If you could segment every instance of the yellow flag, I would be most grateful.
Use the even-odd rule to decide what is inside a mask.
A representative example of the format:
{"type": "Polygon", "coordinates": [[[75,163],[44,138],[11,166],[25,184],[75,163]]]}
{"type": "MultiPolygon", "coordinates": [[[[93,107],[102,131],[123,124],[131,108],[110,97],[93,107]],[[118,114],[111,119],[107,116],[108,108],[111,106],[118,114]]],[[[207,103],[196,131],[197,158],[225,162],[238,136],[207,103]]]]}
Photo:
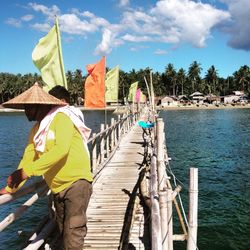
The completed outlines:
{"type": "Polygon", "coordinates": [[[119,66],[116,66],[116,67],[112,69],[106,73],[105,86],[106,87],[105,98],[106,102],[118,102],[118,96],[119,78],[119,66]]]}
{"type": "Polygon", "coordinates": [[[35,65],[41,73],[42,78],[46,85],[45,89],[47,91],[54,87],[54,86],[59,85],[63,86],[68,90],[67,83],[64,68],[62,53],[60,32],[57,17],[55,23],[55,24],[52,28],[47,35],[40,39],[39,42],[34,49],[32,53],[32,59],[35,65]]]}
{"type": "Polygon", "coordinates": [[[128,100],[128,101],[133,102],[135,101],[136,92],[138,85],[138,81],[132,84],[131,85],[129,89],[128,100]]]}

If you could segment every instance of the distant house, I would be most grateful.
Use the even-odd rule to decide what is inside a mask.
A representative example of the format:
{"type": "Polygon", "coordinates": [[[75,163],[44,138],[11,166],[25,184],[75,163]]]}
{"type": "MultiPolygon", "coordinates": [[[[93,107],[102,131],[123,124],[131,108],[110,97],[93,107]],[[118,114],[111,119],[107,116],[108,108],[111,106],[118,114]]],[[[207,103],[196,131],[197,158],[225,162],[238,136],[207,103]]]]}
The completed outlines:
{"type": "Polygon", "coordinates": [[[209,94],[204,97],[204,102],[205,102],[212,104],[217,104],[221,102],[221,97],[219,96],[217,96],[213,94],[209,94]]]}
{"type": "Polygon", "coordinates": [[[162,107],[173,106],[177,106],[178,102],[176,97],[167,96],[161,99],[161,105],[162,107]]]}
{"type": "Polygon", "coordinates": [[[179,95],[178,97],[178,101],[183,104],[189,103],[190,100],[189,99],[186,95],[179,95]]]}
{"type": "Polygon", "coordinates": [[[242,91],[233,91],[233,94],[231,95],[226,96],[222,97],[222,102],[226,103],[224,104],[229,104],[239,102],[242,97],[245,96],[244,92],[242,91]]]}
{"type": "Polygon", "coordinates": [[[242,96],[245,95],[244,92],[245,91],[233,91],[234,95],[238,96],[242,96]]]}
{"type": "Polygon", "coordinates": [[[190,95],[191,99],[193,103],[202,104],[204,102],[204,98],[205,99],[203,94],[199,92],[194,92],[194,93],[190,95]]]}

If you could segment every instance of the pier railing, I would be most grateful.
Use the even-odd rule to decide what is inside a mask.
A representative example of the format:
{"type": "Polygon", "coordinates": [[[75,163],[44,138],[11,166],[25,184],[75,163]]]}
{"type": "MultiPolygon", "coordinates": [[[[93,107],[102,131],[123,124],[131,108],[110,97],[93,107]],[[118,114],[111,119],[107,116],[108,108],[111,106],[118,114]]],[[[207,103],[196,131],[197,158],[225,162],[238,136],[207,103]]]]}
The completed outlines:
{"type": "MultiPolygon", "coordinates": [[[[139,112],[125,113],[122,117],[119,115],[116,121],[113,117],[111,120],[111,125],[100,124],[100,133],[93,133],[88,142],[91,160],[92,170],[94,177],[94,182],[97,175],[111,158],[119,144],[120,140],[124,134],[128,133],[131,128],[139,118],[140,114],[139,112]]],[[[50,191],[43,179],[38,181],[29,185],[26,185],[15,193],[13,194],[7,194],[0,196],[0,205],[4,205],[15,200],[26,197],[26,195],[32,194],[24,203],[0,222],[0,232],[13,223],[19,218],[41,197],[50,196],[50,191]]],[[[44,244],[46,239],[56,226],[51,215],[47,215],[29,235],[25,249],[29,250],[38,249],[44,244]]]]}
{"type": "MultiPolygon", "coordinates": [[[[181,187],[172,182],[174,176],[169,176],[167,171],[170,165],[166,145],[164,128],[164,124],[162,118],[155,119],[154,115],[149,114],[145,112],[147,119],[154,122],[155,126],[144,133],[145,140],[144,147],[144,156],[145,160],[143,160],[145,177],[143,179],[146,184],[141,183],[141,192],[145,191],[145,197],[149,198],[145,203],[150,207],[151,235],[151,250],[173,250],[173,242],[177,240],[180,241],[187,241],[187,250],[194,250],[198,249],[196,245],[197,239],[197,221],[198,199],[198,172],[196,168],[190,168],[189,205],[189,216],[187,221],[180,196],[181,187]],[[182,230],[182,234],[175,234],[173,228],[173,207],[175,207],[182,230]]],[[[94,182],[98,178],[98,174],[109,161],[119,145],[122,136],[127,133],[140,117],[142,117],[140,113],[132,113],[119,116],[117,120],[111,119],[111,125],[100,124],[100,132],[93,134],[88,143],[91,159],[92,170],[94,177],[94,182]]],[[[26,187],[24,187],[14,194],[10,195],[9,194],[0,196],[0,205],[8,203],[25,196],[31,193],[31,197],[13,212],[8,215],[4,220],[0,222],[0,232],[12,223],[18,218],[41,197],[49,196],[50,192],[43,179],[26,187]]],[[[52,215],[44,217],[37,227],[31,232],[25,245],[25,249],[29,250],[38,249],[45,243],[45,239],[53,232],[55,225],[52,215]]]]}
{"type": "Polygon", "coordinates": [[[144,179],[144,183],[148,178],[149,182],[148,191],[145,187],[145,184],[141,184],[144,188],[140,189],[145,191],[142,195],[151,199],[144,203],[149,206],[151,213],[151,250],[173,250],[173,241],[183,241],[187,240],[187,250],[194,250],[198,249],[196,244],[197,242],[197,224],[198,202],[198,172],[197,168],[190,168],[190,175],[189,198],[189,215],[188,222],[186,219],[180,196],[181,186],[177,185],[173,188],[170,181],[171,177],[167,173],[170,158],[168,156],[165,139],[164,126],[162,118],[158,118],[155,122],[156,126],[148,131],[147,135],[144,139],[147,150],[144,157],[147,157],[150,162],[147,167],[146,175],[149,175],[144,179]],[[173,204],[176,210],[182,231],[182,234],[174,234],[173,229],[173,204]]]}

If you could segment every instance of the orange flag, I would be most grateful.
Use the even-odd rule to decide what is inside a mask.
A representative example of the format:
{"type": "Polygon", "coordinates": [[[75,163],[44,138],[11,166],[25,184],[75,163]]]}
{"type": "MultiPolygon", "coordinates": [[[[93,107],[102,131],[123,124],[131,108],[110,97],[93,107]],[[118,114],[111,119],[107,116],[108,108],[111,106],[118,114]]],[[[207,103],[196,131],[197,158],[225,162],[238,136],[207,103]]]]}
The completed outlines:
{"type": "Polygon", "coordinates": [[[84,106],[90,108],[102,108],[106,106],[105,103],[105,72],[106,68],[105,63],[105,56],[103,56],[101,60],[97,63],[95,64],[91,64],[87,65],[86,69],[87,69],[89,75],[86,80],[85,83],[85,99],[84,106]]]}

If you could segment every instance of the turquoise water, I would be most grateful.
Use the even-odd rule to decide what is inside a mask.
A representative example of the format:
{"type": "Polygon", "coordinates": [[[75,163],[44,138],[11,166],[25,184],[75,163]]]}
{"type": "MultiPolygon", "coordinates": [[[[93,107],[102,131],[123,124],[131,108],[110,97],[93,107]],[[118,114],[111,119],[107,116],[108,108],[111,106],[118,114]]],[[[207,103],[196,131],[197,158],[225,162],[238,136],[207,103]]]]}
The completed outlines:
{"type": "MultiPolygon", "coordinates": [[[[170,164],[175,174],[183,183],[183,187],[182,196],[187,209],[187,199],[189,175],[189,167],[198,167],[199,178],[198,245],[199,249],[220,250],[240,249],[244,250],[250,249],[250,165],[249,161],[250,155],[250,110],[242,109],[232,110],[202,110],[168,111],[162,112],[161,115],[164,118],[165,124],[168,153],[171,158],[170,164]]],[[[184,244],[178,243],[175,249],[185,249],[184,244]]]]}
{"type": "MultiPolygon", "coordinates": [[[[33,123],[27,121],[26,116],[22,113],[0,113],[0,187],[4,187],[8,176],[11,173],[16,169],[23,153],[24,148],[27,142],[29,131],[33,123]]],[[[19,218],[17,222],[13,223],[1,232],[0,233],[0,250],[17,250],[22,249],[23,243],[25,239],[25,235],[18,238],[18,231],[22,231],[26,234],[32,232],[32,229],[36,228],[41,218],[47,214],[47,198],[40,199],[27,210],[23,217],[19,218]]],[[[94,133],[100,130],[100,124],[105,122],[105,111],[85,111],[84,114],[86,125],[91,128],[94,133]]],[[[15,211],[15,209],[27,200],[29,196],[24,197],[24,198],[8,204],[0,206],[0,221],[2,221],[6,216],[15,211]]],[[[110,125],[110,119],[117,117],[110,112],[107,112],[107,121],[110,125]]],[[[31,178],[28,183],[29,184],[37,180],[36,178],[31,178]]]]}
{"type": "MultiPolygon", "coordinates": [[[[249,153],[250,145],[250,109],[245,109],[230,110],[201,110],[165,111],[160,113],[165,122],[165,126],[168,154],[172,158],[170,165],[177,178],[183,183],[183,189],[181,193],[186,210],[187,208],[188,178],[190,166],[199,168],[199,183],[198,246],[200,250],[210,250],[250,249],[250,185],[249,181],[250,175],[249,153]]],[[[0,114],[0,183],[3,187],[7,177],[16,167],[22,155],[28,132],[32,124],[27,121],[24,115],[10,114],[0,114]]],[[[41,200],[25,214],[25,218],[19,220],[0,233],[0,250],[9,249],[13,250],[21,248],[24,237],[17,238],[17,231],[23,230],[27,232],[37,225],[41,217],[47,213],[46,200],[41,200]]],[[[104,111],[96,112],[90,111],[84,113],[87,125],[97,132],[100,123],[104,121],[104,111]]],[[[17,203],[0,206],[0,221],[11,212],[17,205],[17,203]]],[[[186,244],[177,242],[174,250],[186,249],[186,244]]],[[[175,222],[175,233],[180,230],[175,222]]]]}

